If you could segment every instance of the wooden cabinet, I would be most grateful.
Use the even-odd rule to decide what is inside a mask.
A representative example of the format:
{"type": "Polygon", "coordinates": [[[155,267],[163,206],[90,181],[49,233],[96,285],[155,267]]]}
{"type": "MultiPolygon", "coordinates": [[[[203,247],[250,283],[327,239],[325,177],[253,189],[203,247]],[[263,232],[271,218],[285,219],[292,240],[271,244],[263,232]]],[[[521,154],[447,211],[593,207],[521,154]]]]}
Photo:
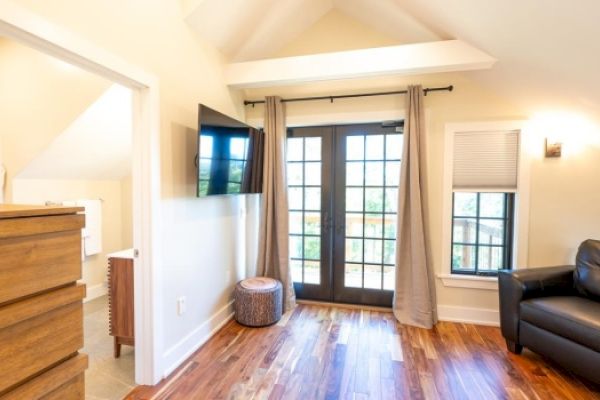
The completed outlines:
{"type": "Polygon", "coordinates": [[[83,347],[83,308],[82,301],[85,296],[85,285],[75,283],[81,278],[81,230],[84,226],[83,208],[73,207],[55,207],[0,205],[0,400],[15,399],[84,399],[84,372],[87,367],[87,356],[77,352],[83,347]]]}
{"type": "Polygon", "coordinates": [[[114,358],[120,357],[121,345],[127,345],[134,346],[135,342],[134,323],[134,274],[133,251],[131,250],[112,254],[108,256],[109,264],[108,270],[110,335],[114,336],[114,358]]]}

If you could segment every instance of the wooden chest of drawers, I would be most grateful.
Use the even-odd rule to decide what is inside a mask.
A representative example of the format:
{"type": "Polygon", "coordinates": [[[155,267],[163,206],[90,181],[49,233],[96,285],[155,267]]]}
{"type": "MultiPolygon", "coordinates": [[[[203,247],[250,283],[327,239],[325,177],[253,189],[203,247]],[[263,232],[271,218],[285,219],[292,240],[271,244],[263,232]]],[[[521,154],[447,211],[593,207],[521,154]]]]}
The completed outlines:
{"type": "Polygon", "coordinates": [[[84,372],[87,367],[87,356],[77,353],[83,346],[83,310],[82,301],[85,296],[85,286],[75,282],[81,278],[81,230],[84,226],[84,217],[82,208],[0,205],[0,400],[13,399],[84,399],[84,372]]]}

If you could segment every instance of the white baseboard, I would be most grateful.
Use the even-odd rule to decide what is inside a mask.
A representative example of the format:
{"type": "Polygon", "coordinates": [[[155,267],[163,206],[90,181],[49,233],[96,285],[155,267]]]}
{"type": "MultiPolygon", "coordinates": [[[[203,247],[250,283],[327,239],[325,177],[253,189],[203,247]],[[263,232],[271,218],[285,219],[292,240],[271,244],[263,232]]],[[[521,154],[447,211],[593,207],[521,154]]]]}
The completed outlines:
{"type": "Polygon", "coordinates": [[[83,299],[84,303],[93,300],[102,296],[107,295],[108,292],[107,283],[101,283],[91,286],[87,286],[86,291],[86,296],[84,300],[83,299]]]}
{"type": "Polygon", "coordinates": [[[210,318],[195,329],[189,334],[177,343],[164,352],[162,365],[166,366],[163,373],[163,379],[169,375],[214,335],[220,329],[233,318],[233,301],[231,301],[214,314],[210,318]]]}
{"type": "Polygon", "coordinates": [[[480,325],[499,326],[499,310],[466,307],[446,305],[438,305],[438,319],[441,321],[455,322],[468,323],[480,325]]]}

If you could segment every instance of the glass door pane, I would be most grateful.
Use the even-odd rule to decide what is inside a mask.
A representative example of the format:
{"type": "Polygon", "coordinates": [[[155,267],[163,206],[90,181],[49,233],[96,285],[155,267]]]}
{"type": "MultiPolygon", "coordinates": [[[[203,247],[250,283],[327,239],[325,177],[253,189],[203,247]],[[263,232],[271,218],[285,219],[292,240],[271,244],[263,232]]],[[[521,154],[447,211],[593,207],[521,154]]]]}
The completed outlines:
{"type": "Polygon", "coordinates": [[[294,287],[299,298],[385,306],[391,305],[395,280],[395,257],[396,215],[403,137],[395,128],[370,124],[348,126],[297,128],[288,130],[287,153],[287,181],[288,185],[290,258],[294,287]]]}
{"type": "Polygon", "coordinates": [[[286,149],[289,215],[289,231],[290,263],[295,288],[298,298],[329,299],[331,295],[330,272],[328,250],[331,246],[327,227],[329,211],[327,204],[329,193],[328,189],[330,157],[331,128],[296,128],[289,130],[286,149]]]}
{"type": "Polygon", "coordinates": [[[357,125],[336,128],[336,193],[335,202],[336,228],[334,265],[335,301],[380,305],[390,305],[395,276],[395,249],[397,197],[402,149],[402,135],[393,128],[383,128],[378,125],[357,125]]]}

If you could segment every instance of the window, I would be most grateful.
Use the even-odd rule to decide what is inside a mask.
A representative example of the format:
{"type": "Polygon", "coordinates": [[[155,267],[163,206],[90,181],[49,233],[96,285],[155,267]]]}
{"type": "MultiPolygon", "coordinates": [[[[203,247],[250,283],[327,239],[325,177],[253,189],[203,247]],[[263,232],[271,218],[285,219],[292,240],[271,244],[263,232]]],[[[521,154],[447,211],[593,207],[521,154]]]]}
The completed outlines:
{"type": "Polygon", "coordinates": [[[496,277],[499,269],[527,267],[530,156],[521,146],[527,139],[522,129],[523,121],[493,121],[487,122],[451,123],[445,125],[442,246],[441,246],[443,265],[439,276],[444,286],[451,287],[498,290],[498,283],[496,277]]]}
{"type": "Polygon", "coordinates": [[[451,272],[459,274],[495,275],[499,269],[511,268],[512,260],[514,201],[514,193],[454,192],[453,197],[452,227],[451,272]]]}

